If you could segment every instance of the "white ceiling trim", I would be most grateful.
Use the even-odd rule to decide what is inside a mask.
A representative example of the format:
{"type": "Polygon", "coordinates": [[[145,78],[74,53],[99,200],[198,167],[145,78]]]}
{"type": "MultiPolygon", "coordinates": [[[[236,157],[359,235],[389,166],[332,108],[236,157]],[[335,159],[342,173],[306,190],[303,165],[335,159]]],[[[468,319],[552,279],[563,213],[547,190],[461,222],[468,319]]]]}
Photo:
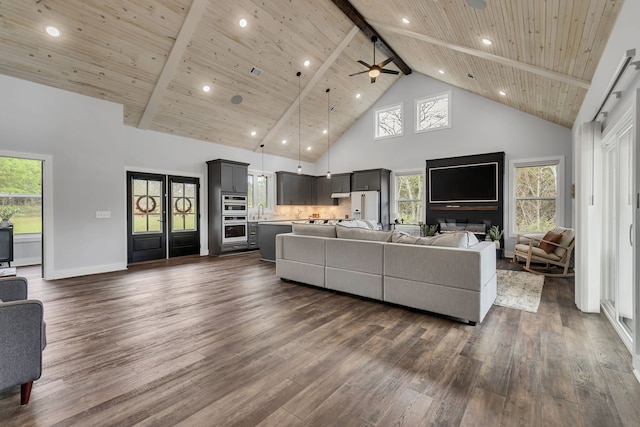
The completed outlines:
{"type": "Polygon", "coordinates": [[[189,42],[190,42],[200,20],[200,18],[204,15],[205,9],[209,2],[208,0],[194,0],[185,19],[170,53],[159,77],[155,85],[138,126],[141,129],[148,130],[154,117],[168,86],[183,55],[189,42]]]}
{"type": "Polygon", "coordinates": [[[416,39],[453,50],[471,55],[539,75],[544,77],[553,79],[585,89],[589,89],[591,83],[588,81],[521,62],[500,56],[478,50],[454,44],[422,34],[401,28],[387,25],[379,22],[370,22],[370,24],[378,30],[384,30],[416,39]]]}
{"type": "Polygon", "coordinates": [[[271,142],[282,126],[288,121],[289,117],[307,95],[311,89],[313,89],[321,78],[333,64],[339,56],[359,31],[358,27],[355,25],[318,69],[306,85],[299,95],[292,103],[278,121],[265,136],[262,141],[258,144],[254,150],[257,152],[261,144],[267,145],[268,142],[271,142]]]}

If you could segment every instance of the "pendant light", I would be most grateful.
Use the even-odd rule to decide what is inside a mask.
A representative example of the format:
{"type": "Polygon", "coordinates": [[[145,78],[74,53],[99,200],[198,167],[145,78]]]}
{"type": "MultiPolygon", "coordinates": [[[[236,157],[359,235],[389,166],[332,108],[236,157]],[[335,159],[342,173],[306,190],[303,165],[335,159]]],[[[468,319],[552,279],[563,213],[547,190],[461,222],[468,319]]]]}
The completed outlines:
{"type": "Polygon", "coordinates": [[[331,110],[330,101],[330,88],[326,88],[327,98],[327,143],[328,147],[327,152],[327,172],[326,177],[327,179],[331,179],[330,165],[330,114],[331,110]]]}
{"type": "Polygon", "coordinates": [[[261,156],[261,174],[258,176],[263,178],[265,177],[264,170],[264,144],[261,144],[260,147],[262,149],[261,156]]]}
{"type": "Polygon", "coordinates": [[[298,158],[299,162],[297,169],[297,173],[300,174],[302,173],[301,158],[301,103],[301,97],[300,99],[301,91],[301,72],[297,72],[298,82],[298,87],[299,91],[298,102],[299,118],[298,116],[299,122],[299,149],[298,158]]]}

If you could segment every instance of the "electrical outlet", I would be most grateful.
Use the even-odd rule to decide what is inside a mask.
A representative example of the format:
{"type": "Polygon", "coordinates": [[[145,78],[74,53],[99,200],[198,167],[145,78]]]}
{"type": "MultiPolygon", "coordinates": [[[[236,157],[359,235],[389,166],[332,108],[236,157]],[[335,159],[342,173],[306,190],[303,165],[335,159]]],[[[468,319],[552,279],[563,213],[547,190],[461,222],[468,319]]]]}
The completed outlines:
{"type": "Polygon", "coordinates": [[[111,212],[109,211],[96,211],[96,218],[101,219],[106,219],[111,218],[111,212]]]}

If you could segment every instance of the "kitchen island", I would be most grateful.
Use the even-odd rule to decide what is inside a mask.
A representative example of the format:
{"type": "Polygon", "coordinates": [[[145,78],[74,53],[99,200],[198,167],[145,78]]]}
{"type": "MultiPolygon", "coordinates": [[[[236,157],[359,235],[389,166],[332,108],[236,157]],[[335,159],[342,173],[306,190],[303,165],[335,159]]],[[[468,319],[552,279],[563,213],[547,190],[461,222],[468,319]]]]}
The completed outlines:
{"type": "Polygon", "coordinates": [[[258,225],[258,240],[260,243],[260,249],[261,259],[268,261],[275,262],[275,235],[283,233],[290,233],[292,230],[292,224],[297,221],[285,220],[279,221],[275,220],[273,221],[260,221],[258,225]]]}

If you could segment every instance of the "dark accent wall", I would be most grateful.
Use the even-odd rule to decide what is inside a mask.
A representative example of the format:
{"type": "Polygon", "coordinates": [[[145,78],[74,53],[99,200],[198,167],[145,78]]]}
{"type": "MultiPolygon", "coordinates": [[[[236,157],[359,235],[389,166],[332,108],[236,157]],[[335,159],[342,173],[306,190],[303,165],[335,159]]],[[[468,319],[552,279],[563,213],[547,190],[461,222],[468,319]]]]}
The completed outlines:
{"type": "Polygon", "coordinates": [[[425,218],[427,224],[437,224],[441,221],[449,223],[484,223],[487,228],[497,224],[503,231],[504,211],[504,167],[505,153],[501,152],[491,153],[426,160],[426,188],[427,192],[425,218]],[[429,203],[430,178],[429,168],[480,163],[498,162],[498,202],[467,202],[445,203],[429,203]]]}

